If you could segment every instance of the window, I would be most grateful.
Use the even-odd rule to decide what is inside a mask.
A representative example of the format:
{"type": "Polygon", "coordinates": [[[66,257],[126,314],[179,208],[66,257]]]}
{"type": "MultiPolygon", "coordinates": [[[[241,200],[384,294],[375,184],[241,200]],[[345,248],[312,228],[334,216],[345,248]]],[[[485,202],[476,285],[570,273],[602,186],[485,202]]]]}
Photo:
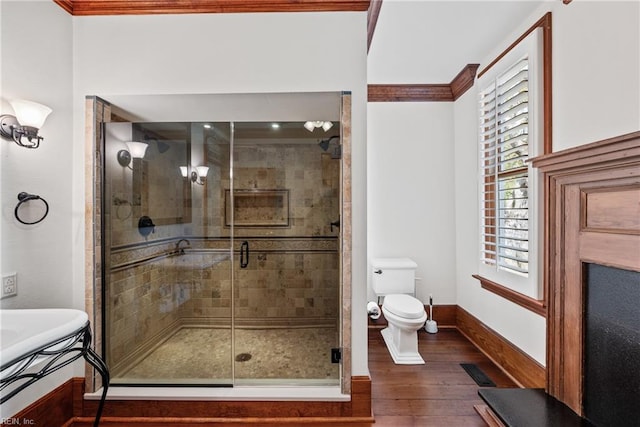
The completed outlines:
{"type": "Polygon", "coordinates": [[[480,146],[483,185],[482,190],[482,259],[484,263],[492,265],[509,272],[527,275],[529,264],[528,168],[526,162],[528,158],[529,130],[529,108],[528,57],[520,59],[480,93],[480,146]]]}
{"type": "Polygon", "coordinates": [[[550,14],[547,22],[544,18],[480,74],[477,84],[479,95],[479,131],[480,257],[479,273],[482,278],[537,300],[543,291],[538,276],[541,229],[538,225],[538,196],[537,173],[529,166],[528,159],[544,153],[550,142],[545,142],[544,111],[546,89],[544,75],[543,53],[545,24],[550,24],[550,14]]]}

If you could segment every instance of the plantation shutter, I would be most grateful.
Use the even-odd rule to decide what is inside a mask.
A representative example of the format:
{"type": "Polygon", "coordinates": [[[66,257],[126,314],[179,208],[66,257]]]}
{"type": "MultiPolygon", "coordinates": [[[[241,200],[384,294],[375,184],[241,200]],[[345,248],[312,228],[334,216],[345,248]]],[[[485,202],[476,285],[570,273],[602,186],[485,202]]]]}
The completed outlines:
{"type": "Polygon", "coordinates": [[[529,185],[527,162],[529,152],[528,148],[529,124],[528,59],[525,57],[495,79],[480,95],[480,143],[482,186],[482,221],[481,232],[482,243],[481,258],[484,263],[494,265],[501,269],[522,274],[528,274],[529,241],[528,189],[529,185]]]}

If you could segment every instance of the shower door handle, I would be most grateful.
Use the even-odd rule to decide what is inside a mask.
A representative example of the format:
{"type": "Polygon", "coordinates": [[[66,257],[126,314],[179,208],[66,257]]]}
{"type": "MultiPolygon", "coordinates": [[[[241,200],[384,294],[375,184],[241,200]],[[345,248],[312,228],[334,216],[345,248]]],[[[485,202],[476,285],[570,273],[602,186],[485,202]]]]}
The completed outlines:
{"type": "Polygon", "coordinates": [[[241,245],[240,250],[240,268],[245,268],[248,266],[249,260],[249,245],[248,241],[244,241],[241,245]]]}

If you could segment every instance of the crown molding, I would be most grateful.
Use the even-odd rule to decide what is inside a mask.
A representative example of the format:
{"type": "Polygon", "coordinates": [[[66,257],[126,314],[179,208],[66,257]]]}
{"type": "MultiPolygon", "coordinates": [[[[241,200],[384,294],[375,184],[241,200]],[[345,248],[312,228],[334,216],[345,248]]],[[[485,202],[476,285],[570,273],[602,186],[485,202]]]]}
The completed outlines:
{"type": "Polygon", "coordinates": [[[449,84],[402,84],[396,85],[372,84],[368,85],[368,102],[451,102],[456,100],[472,87],[474,83],[476,74],[479,64],[468,64],[462,70],[449,84]]]}
{"type": "Polygon", "coordinates": [[[76,16],[103,15],[127,15],[205,13],[243,13],[266,12],[322,12],[345,11],[368,11],[370,4],[370,0],[201,0],[197,1],[189,0],[52,0],[70,14],[76,16]]]}
{"type": "Polygon", "coordinates": [[[404,84],[390,85],[370,84],[368,87],[368,102],[423,102],[427,101],[434,102],[442,102],[453,101],[453,96],[450,85],[446,84],[404,84]]]}
{"type": "Polygon", "coordinates": [[[469,64],[463,68],[458,75],[454,78],[450,84],[454,102],[461,96],[469,89],[473,86],[478,68],[479,68],[479,64],[469,64]]]}
{"type": "Polygon", "coordinates": [[[367,52],[368,54],[371,45],[373,36],[377,22],[380,11],[382,6],[383,0],[371,0],[367,18],[367,52]]]}

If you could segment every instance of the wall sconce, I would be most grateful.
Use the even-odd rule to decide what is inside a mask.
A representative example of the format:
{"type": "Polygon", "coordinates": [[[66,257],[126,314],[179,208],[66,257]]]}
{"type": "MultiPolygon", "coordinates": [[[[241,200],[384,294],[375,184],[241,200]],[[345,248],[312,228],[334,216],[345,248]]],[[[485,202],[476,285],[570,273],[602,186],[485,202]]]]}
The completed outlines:
{"type": "Polygon", "coordinates": [[[194,171],[191,172],[191,181],[195,183],[200,185],[204,185],[206,178],[208,173],[209,167],[205,166],[197,166],[194,171]]]}
{"type": "Polygon", "coordinates": [[[143,158],[146,152],[148,144],[143,142],[129,141],[124,143],[126,144],[128,149],[118,151],[117,156],[117,160],[120,165],[124,167],[129,167],[130,169],[134,169],[130,165],[133,158],[143,158]]]}
{"type": "Polygon", "coordinates": [[[307,121],[304,125],[305,129],[306,129],[311,132],[312,132],[316,129],[314,128],[319,128],[321,127],[325,132],[329,130],[333,125],[334,124],[330,121],[307,121]]]}
{"type": "Polygon", "coordinates": [[[195,183],[200,185],[204,185],[209,168],[210,167],[204,166],[198,166],[194,168],[194,169],[189,176],[189,166],[181,166],[179,167],[181,175],[185,179],[189,177],[190,180],[195,183]]]}
{"type": "Polygon", "coordinates": [[[38,148],[42,137],[38,135],[38,131],[43,125],[47,117],[52,111],[52,109],[44,105],[35,102],[24,100],[9,101],[16,114],[15,116],[6,114],[0,116],[0,135],[5,138],[11,139],[19,145],[26,148],[38,148]],[[23,142],[23,137],[27,137],[28,143],[23,142]]]}

